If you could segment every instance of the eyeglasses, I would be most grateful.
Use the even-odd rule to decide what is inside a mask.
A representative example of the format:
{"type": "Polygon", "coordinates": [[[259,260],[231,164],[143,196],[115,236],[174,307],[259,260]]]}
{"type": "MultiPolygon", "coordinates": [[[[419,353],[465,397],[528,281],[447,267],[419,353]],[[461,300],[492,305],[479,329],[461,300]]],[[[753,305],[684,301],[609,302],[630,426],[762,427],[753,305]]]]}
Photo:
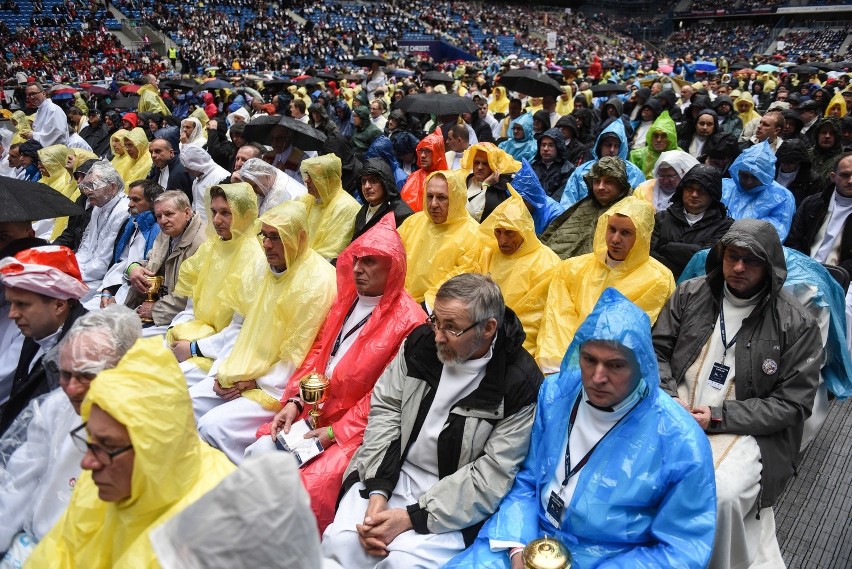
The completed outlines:
{"type": "Polygon", "coordinates": [[[261,231],[256,235],[261,241],[268,240],[273,243],[281,242],[281,236],[277,233],[272,233],[268,234],[261,231]]]}
{"type": "Polygon", "coordinates": [[[426,322],[434,332],[440,331],[448,335],[451,335],[457,338],[460,337],[468,331],[481,324],[481,321],[475,322],[466,328],[460,331],[457,331],[453,329],[438,325],[435,315],[433,314],[427,318],[426,322]]]}
{"type": "Polygon", "coordinates": [[[28,98],[30,98],[43,93],[43,91],[39,91],[35,92],[29,92],[25,93],[25,97],[28,98]]]}
{"type": "Polygon", "coordinates": [[[80,451],[85,453],[91,451],[98,462],[106,466],[112,465],[114,457],[133,449],[133,444],[115,450],[109,451],[98,445],[90,443],[80,432],[86,429],[88,423],[83,423],[80,427],[76,428],[69,433],[75,446],[80,451]]]}
{"type": "Polygon", "coordinates": [[[657,179],[671,180],[675,180],[680,178],[677,174],[667,175],[663,175],[661,174],[657,176],[657,179]]]}
{"type": "Polygon", "coordinates": [[[753,256],[748,256],[738,255],[731,251],[726,250],[723,257],[725,262],[735,265],[741,260],[745,266],[749,268],[756,268],[764,265],[764,261],[757,257],[753,256]]]}
{"type": "Polygon", "coordinates": [[[66,385],[70,383],[71,379],[75,379],[81,386],[88,386],[95,378],[97,374],[93,373],[82,372],[62,370],[59,370],[59,382],[66,385]]]}

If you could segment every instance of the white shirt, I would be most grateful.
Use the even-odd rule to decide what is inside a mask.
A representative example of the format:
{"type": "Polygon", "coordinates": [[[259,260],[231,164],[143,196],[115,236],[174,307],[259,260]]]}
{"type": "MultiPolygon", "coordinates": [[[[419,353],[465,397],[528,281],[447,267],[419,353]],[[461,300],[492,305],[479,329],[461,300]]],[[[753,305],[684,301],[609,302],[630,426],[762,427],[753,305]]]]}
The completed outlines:
{"type": "Polygon", "coordinates": [[[844,225],[852,210],[852,198],[845,197],[834,191],[826,219],[811,250],[811,256],[820,263],[837,264],[839,255],[838,256],[839,239],[842,234],[844,225]]]}
{"type": "Polygon", "coordinates": [[[349,316],[343,323],[337,337],[341,339],[341,342],[336,353],[330,356],[325,371],[325,375],[330,378],[337,365],[354,343],[366,326],[366,321],[353,332],[349,334],[351,330],[372,313],[381,300],[382,296],[377,296],[371,297],[359,295],[354,308],[349,316]]]}
{"type": "Polygon", "coordinates": [[[160,174],[158,179],[158,183],[163,189],[168,189],[168,182],[170,170],[169,165],[167,165],[161,169],[160,174]]]}
{"type": "Polygon", "coordinates": [[[0,404],[6,403],[10,395],[18,362],[20,358],[24,337],[16,323],[9,318],[10,306],[4,299],[0,303],[0,404]]]}
{"type": "Polygon", "coordinates": [[[211,187],[217,184],[222,180],[230,177],[230,172],[217,164],[212,163],[212,167],[206,172],[199,177],[193,180],[192,186],[193,202],[193,209],[201,218],[205,223],[208,219],[206,206],[207,202],[206,198],[207,190],[211,187]]]}
{"type": "Polygon", "coordinates": [[[91,218],[85,230],[76,256],[84,282],[90,286],[93,291],[99,288],[112,260],[115,240],[122,225],[129,216],[128,206],[129,200],[124,192],[119,192],[102,207],[94,206],[91,218]]]}
{"type": "Polygon", "coordinates": [[[68,121],[65,112],[48,98],[45,98],[43,102],[40,104],[36,113],[32,131],[33,139],[36,140],[45,147],[57,144],[66,144],[68,137],[68,121]]]}
{"type": "Polygon", "coordinates": [[[28,373],[32,372],[33,369],[40,359],[56,345],[63,330],[63,326],[60,326],[55,332],[41,339],[33,339],[40,346],[30,362],[28,368],[28,373]]]}
{"type": "MultiPolygon", "coordinates": [[[[110,287],[124,284],[125,280],[125,272],[131,260],[137,261],[145,258],[145,237],[139,230],[134,220],[134,230],[128,243],[120,253],[119,260],[109,268],[101,283],[101,290],[110,287]]],[[[116,297],[116,302],[123,303],[124,299],[116,297]]]]}

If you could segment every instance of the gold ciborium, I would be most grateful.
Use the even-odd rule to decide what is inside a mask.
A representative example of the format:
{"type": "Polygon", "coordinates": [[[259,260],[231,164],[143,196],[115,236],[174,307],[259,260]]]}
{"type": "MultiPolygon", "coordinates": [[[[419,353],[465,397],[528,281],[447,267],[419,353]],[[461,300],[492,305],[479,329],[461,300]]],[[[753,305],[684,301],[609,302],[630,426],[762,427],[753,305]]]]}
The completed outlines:
{"type": "MultiPolygon", "coordinates": [[[[152,303],[156,301],[161,288],[164,283],[164,276],[146,276],[146,278],[150,284],[147,292],[146,301],[152,303]]],[[[153,318],[143,318],[142,321],[146,323],[153,323],[153,318]]]]}
{"type": "Polygon", "coordinates": [[[318,421],[321,414],[319,407],[321,403],[325,402],[328,396],[329,379],[323,375],[316,372],[313,372],[300,381],[300,397],[307,405],[313,405],[313,409],[309,413],[309,420],[312,429],[316,429],[318,425],[318,421]]]}
{"type": "Polygon", "coordinates": [[[569,550],[558,540],[546,536],[528,544],[524,549],[523,553],[524,567],[527,569],[571,569],[572,565],[572,557],[569,550]]]}

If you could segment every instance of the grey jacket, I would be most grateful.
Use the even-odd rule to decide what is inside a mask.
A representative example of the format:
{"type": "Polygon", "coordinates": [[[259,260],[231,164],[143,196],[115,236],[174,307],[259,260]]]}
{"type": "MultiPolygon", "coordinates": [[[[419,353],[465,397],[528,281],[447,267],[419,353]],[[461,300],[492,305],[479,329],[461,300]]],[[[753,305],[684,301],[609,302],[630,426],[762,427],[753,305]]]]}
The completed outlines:
{"type": "Polygon", "coordinates": [[[722,256],[725,244],[744,243],[767,263],[769,286],[765,298],[743,322],[735,344],[735,400],[725,401],[721,407],[711,407],[711,421],[707,433],[728,433],[754,436],[760,448],[763,466],[761,484],[760,507],[772,506],[795,470],[804,422],[811,414],[822,360],[822,346],[818,326],[805,308],[782,288],[787,272],[782,248],[774,227],[765,221],[746,219],[735,222],[731,229],[709,253],[706,264],[707,276],[689,280],[679,286],[660,314],[653,331],[653,340],[660,370],[661,388],[673,397],[677,397],[677,387],[714,331],[723,292],[722,256]]]}
{"type": "MultiPolygon", "coordinates": [[[[407,509],[417,533],[441,533],[463,529],[466,542],[471,543],[481,523],[496,510],[499,503],[510,488],[527,453],[537,397],[542,376],[530,354],[522,347],[524,335],[520,322],[511,310],[506,309],[506,318],[498,333],[493,355],[480,386],[453,407],[438,441],[439,481],[407,509]]],[[[368,491],[380,490],[390,494],[395,486],[409,447],[416,439],[434,397],[442,367],[436,356],[434,334],[425,324],[411,333],[394,359],[376,383],[371,400],[371,408],[362,446],[353,457],[345,476],[344,491],[360,478],[368,491]]]]}

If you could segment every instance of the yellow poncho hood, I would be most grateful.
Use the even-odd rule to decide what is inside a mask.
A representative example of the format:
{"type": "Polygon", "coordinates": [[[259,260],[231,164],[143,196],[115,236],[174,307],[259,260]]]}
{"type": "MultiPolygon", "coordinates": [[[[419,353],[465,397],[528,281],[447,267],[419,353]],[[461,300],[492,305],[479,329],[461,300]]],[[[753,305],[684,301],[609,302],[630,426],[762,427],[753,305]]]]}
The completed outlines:
{"type": "Polygon", "coordinates": [[[744,126],[754,119],[760,119],[761,115],[755,111],[755,104],[752,95],[747,91],[743,91],[734,103],[735,106],[744,126]],[[740,103],[745,101],[748,105],[748,110],[744,112],[739,112],[740,103]]]}
{"type": "Polygon", "coordinates": [[[154,85],[147,84],[140,87],[137,93],[140,97],[137,107],[137,114],[145,112],[155,113],[159,113],[165,116],[170,116],[171,112],[160,96],[159,91],[154,85]]]}
{"type": "Polygon", "coordinates": [[[130,131],[123,129],[119,129],[110,136],[110,147],[114,155],[110,163],[124,180],[126,180],[131,160],[127,154],[124,145],[124,139],[129,135],[130,131]]]}
{"type": "Polygon", "coordinates": [[[300,168],[303,177],[309,177],[319,195],[319,202],[310,193],[299,198],[308,211],[308,224],[309,246],[326,259],[334,259],[351,242],[355,224],[355,217],[361,207],[359,203],[343,189],[341,179],[342,167],[340,158],[333,153],[304,160],[300,168]]]}
{"type": "Polygon", "coordinates": [[[478,151],[485,152],[488,158],[489,167],[493,170],[505,174],[515,173],[520,170],[522,164],[509,154],[494,144],[489,142],[480,142],[470,146],[465,150],[460,163],[461,169],[468,171],[472,170],[475,157],[478,151]]]}
{"type": "Polygon", "coordinates": [[[831,112],[833,108],[838,107],[840,110],[840,114],[838,118],[842,118],[846,116],[847,112],[847,106],[844,98],[841,92],[837,92],[833,96],[828,105],[824,114],[825,117],[829,117],[831,112]]]}
{"type": "Polygon", "coordinates": [[[165,348],[161,338],[139,339],[114,369],[102,371],[92,383],[81,408],[82,421],[87,421],[94,404],[127,428],[133,447],[134,459],[130,497],[120,502],[110,503],[101,501],[90,471],[84,471],[79,478],[68,508],[59,521],[40,543],[28,561],[27,567],[76,568],[159,567],[149,539],[150,530],[171,518],[214,487],[235,468],[225,455],[202,442],[198,435],[185,379],[171,352],[165,348]]]}
{"type": "Polygon", "coordinates": [[[31,123],[29,118],[23,111],[19,110],[12,113],[12,119],[15,123],[16,128],[10,144],[17,144],[25,142],[27,139],[22,136],[25,134],[32,131],[31,123]]]}
{"type": "Polygon", "coordinates": [[[501,86],[496,86],[493,91],[493,99],[488,106],[490,111],[495,114],[500,113],[506,114],[508,112],[509,102],[505,87],[501,86]]]}
{"type": "MultiPolygon", "coordinates": [[[[76,182],[65,167],[68,157],[73,151],[64,145],[52,145],[38,151],[39,160],[48,172],[48,176],[43,176],[39,181],[48,185],[73,201],[79,197],[80,193],[76,182]]],[[[52,232],[50,237],[51,241],[59,237],[67,227],[68,217],[56,218],[52,232]]]]}
{"type": "Polygon", "coordinates": [[[563,261],[554,273],[538,338],[536,358],[542,370],[547,373],[558,369],[566,350],[578,327],[592,311],[600,295],[606,288],[614,287],[648,314],[653,324],[675,287],[673,276],[667,267],[650,257],[650,243],[654,225],[654,208],[649,202],[633,196],[628,196],[615,204],[599,218],[594,239],[594,252],[563,261]],[[615,215],[628,216],[636,227],[636,241],[623,262],[613,269],[606,264],[607,256],[606,236],[609,218],[615,215]]]}
{"type": "Polygon", "coordinates": [[[143,129],[138,126],[129,132],[124,138],[126,145],[128,140],[135,146],[138,152],[138,156],[134,160],[128,153],[127,160],[126,170],[123,174],[120,170],[125,184],[129,184],[137,180],[146,179],[153,165],[152,159],[148,150],[149,142],[143,129]]]}

